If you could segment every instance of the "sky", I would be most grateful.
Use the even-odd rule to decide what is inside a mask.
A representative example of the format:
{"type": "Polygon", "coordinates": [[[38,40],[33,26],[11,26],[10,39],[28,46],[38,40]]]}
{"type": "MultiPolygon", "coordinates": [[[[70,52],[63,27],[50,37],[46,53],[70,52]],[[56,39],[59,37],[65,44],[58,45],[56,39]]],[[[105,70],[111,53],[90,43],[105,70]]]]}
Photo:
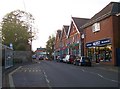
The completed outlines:
{"type": "Polygon", "coordinates": [[[12,12],[10,11],[19,10],[17,9],[22,10],[31,13],[35,19],[35,21],[34,25],[37,30],[37,38],[32,43],[32,49],[34,52],[37,48],[41,47],[45,47],[49,36],[54,35],[55,37],[57,29],[62,29],[63,25],[70,25],[71,21],[71,17],[89,18],[90,18],[100,11],[102,9],[108,4],[113,1],[115,2],[119,2],[120,0],[0,0],[0,21],[1,23],[2,19],[6,14],[12,12]]]}

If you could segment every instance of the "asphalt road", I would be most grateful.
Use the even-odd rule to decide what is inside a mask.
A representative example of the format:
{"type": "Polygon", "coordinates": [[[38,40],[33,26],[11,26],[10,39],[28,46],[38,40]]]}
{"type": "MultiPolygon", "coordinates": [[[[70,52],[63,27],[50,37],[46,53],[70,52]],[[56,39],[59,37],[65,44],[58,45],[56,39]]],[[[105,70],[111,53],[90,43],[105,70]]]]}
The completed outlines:
{"type": "Polygon", "coordinates": [[[44,61],[40,61],[35,64],[25,65],[20,67],[10,74],[10,79],[9,81],[11,82],[12,86],[19,87],[50,87],[48,88],[55,87],[118,87],[119,82],[118,79],[118,72],[116,71],[111,71],[106,69],[102,69],[102,67],[94,67],[96,66],[90,67],[86,67],[76,66],[71,64],[61,63],[53,61],[48,61],[42,60],[44,61]]]}

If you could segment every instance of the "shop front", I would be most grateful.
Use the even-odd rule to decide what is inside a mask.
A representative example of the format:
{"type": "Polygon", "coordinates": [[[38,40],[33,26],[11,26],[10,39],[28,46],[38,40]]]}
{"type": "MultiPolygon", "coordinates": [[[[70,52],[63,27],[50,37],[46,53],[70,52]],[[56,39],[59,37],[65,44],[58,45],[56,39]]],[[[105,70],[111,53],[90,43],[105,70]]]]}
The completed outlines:
{"type": "Polygon", "coordinates": [[[62,50],[62,55],[67,55],[68,53],[68,47],[63,47],[62,50]]]}
{"type": "Polygon", "coordinates": [[[86,44],[87,52],[87,56],[91,58],[93,62],[94,61],[99,63],[100,61],[107,62],[111,62],[112,60],[112,48],[111,39],[110,38],[108,39],[103,39],[91,42],[87,43],[86,44]]]}
{"type": "Polygon", "coordinates": [[[75,43],[73,44],[72,44],[69,46],[70,50],[70,54],[73,55],[78,56],[79,54],[79,43],[75,43]]]}

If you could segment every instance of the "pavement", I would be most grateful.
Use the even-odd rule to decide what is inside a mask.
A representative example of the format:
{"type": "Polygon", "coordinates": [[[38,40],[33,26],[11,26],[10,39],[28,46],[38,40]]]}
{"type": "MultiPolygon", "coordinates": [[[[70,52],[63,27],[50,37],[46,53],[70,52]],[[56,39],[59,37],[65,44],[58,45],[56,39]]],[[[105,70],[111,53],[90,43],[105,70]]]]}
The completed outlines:
{"type": "Polygon", "coordinates": [[[3,88],[8,87],[9,87],[9,74],[13,71],[20,67],[20,66],[32,64],[30,63],[36,63],[34,62],[29,62],[25,63],[17,64],[10,68],[6,69],[7,70],[2,69],[2,66],[0,69],[0,74],[1,72],[0,79],[1,79],[0,84],[2,85],[0,85],[0,89],[1,89],[1,87],[5,87],[3,88]]]}
{"type": "Polygon", "coordinates": [[[116,66],[108,65],[98,63],[94,63],[93,66],[99,69],[106,70],[107,71],[111,71],[120,73],[120,67],[116,66]]]}

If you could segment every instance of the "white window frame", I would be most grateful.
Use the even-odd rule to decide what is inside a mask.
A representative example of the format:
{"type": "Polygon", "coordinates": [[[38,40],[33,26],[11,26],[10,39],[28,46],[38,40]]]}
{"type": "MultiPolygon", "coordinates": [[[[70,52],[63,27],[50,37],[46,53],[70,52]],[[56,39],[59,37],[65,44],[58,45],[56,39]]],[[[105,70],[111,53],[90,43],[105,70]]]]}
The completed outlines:
{"type": "Polygon", "coordinates": [[[100,23],[94,23],[92,26],[92,32],[96,32],[100,31],[100,23]]]}

